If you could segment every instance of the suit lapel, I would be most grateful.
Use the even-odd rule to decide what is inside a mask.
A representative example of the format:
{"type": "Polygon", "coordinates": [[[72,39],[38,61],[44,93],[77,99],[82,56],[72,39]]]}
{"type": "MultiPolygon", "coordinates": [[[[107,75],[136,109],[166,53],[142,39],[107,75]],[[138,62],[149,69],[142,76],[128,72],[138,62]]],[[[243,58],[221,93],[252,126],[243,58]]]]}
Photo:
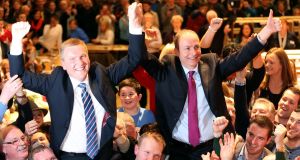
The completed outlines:
{"type": "Polygon", "coordinates": [[[209,68],[207,64],[203,63],[203,61],[200,61],[198,66],[198,70],[201,78],[201,82],[204,90],[205,96],[206,94],[207,99],[209,99],[208,95],[210,94],[208,94],[209,88],[208,90],[209,84],[209,68]]]}

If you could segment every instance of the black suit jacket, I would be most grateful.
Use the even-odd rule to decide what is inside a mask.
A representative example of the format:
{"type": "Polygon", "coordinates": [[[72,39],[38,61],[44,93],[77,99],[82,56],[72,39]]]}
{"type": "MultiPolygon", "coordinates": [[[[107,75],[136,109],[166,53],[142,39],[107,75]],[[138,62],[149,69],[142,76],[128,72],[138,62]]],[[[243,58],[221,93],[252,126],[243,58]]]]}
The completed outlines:
{"type": "MultiPolygon", "coordinates": [[[[39,93],[46,96],[50,108],[51,124],[50,130],[51,146],[57,154],[68,130],[72,114],[74,99],[74,93],[71,81],[66,71],[61,67],[56,67],[50,75],[33,73],[24,70],[24,64],[22,56],[17,56],[9,55],[11,73],[12,75],[17,74],[22,78],[25,88],[39,93]]],[[[143,35],[129,35],[130,44],[136,44],[134,45],[129,45],[128,55],[123,58],[118,62],[106,68],[102,65],[98,63],[92,63],[89,72],[89,84],[94,95],[98,101],[104,108],[107,116],[105,116],[101,135],[100,150],[101,159],[109,159],[112,151],[112,141],[116,120],[116,109],[115,86],[126,76],[131,73],[140,62],[145,52],[142,52],[145,48],[143,35]]]]}
{"type": "MultiPolygon", "coordinates": [[[[153,56],[149,55],[149,58],[142,63],[143,66],[156,81],[156,102],[157,108],[156,112],[157,114],[156,119],[160,127],[167,142],[171,142],[172,138],[172,132],[182,112],[187,95],[188,87],[187,79],[179,58],[174,55],[166,55],[161,63],[153,56]]],[[[202,55],[201,59],[198,65],[199,73],[201,76],[201,80],[206,98],[212,112],[217,117],[226,115],[225,116],[230,120],[222,90],[222,82],[228,76],[234,72],[246,66],[247,63],[256,56],[263,47],[256,37],[238,52],[229,56],[222,60],[218,59],[217,54],[208,54],[202,55]]],[[[231,124],[224,131],[234,131],[234,130],[231,124]]]]}

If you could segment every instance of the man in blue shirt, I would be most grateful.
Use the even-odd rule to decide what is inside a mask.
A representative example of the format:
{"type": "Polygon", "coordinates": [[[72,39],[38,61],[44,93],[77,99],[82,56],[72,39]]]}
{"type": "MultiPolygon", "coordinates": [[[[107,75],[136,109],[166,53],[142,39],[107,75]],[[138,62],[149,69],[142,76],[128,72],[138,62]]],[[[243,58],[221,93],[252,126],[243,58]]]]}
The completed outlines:
{"type": "Polygon", "coordinates": [[[84,30],[79,27],[78,28],[77,20],[75,19],[71,19],[69,22],[69,29],[70,29],[68,33],[68,37],[71,38],[76,38],[80,39],[86,43],[90,42],[89,41],[89,38],[85,32],[84,31],[84,30]]]}

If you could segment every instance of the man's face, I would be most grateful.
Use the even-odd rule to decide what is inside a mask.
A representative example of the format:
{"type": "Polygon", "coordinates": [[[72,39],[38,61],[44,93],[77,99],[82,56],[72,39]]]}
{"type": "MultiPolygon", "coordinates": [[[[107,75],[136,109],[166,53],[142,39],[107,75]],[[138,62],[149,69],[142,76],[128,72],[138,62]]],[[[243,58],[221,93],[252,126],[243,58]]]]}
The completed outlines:
{"type": "Polygon", "coordinates": [[[197,35],[191,32],[187,32],[180,37],[179,42],[179,53],[177,53],[181,62],[183,66],[191,70],[195,68],[198,64],[201,56],[201,50],[199,42],[199,39],[197,35]]]}
{"type": "Polygon", "coordinates": [[[280,100],[278,104],[278,110],[277,115],[281,118],[283,118],[288,119],[293,111],[297,108],[299,99],[300,98],[299,95],[295,94],[290,90],[286,90],[280,100]]]}
{"type": "Polygon", "coordinates": [[[249,118],[253,119],[256,118],[254,117],[259,115],[261,116],[265,116],[269,118],[272,122],[274,121],[274,117],[271,113],[268,106],[258,103],[255,103],[251,111],[251,117],[249,118]]]}
{"type": "Polygon", "coordinates": [[[34,154],[33,159],[36,160],[57,160],[56,155],[55,157],[54,153],[49,150],[43,150],[39,152],[34,154]]]}
{"type": "Polygon", "coordinates": [[[247,131],[246,138],[246,144],[247,153],[250,154],[254,155],[257,154],[261,154],[264,148],[269,142],[270,141],[270,137],[268,137],[268,132],[270,131],[266,128],[263,128],[259,127],[256,123],[252,123],[249,127],[247,131]]]}
{"type": "Polygon", "coordinates": [[[5,154],[7,159],[26,159],[28,155],[28,144],[27,137],[23,134],[21,130],[17,128],[12,128],[14,129],[10,130],[6,137],[3,141],[3,151],[5,154]]]}
{"type": "Polygon", "coordinates": [[[292,112],[292,113],[287,123],[287,136],[289,140],[299,140],[300,138],[300,112],[292,112]]]}
{"type": "Polygon", "coordinates": [[[62,67],[66,70],[69,75],[70,76],[80,81],[84,81],[86,79],[90,66],[90,62],[87,51],[85,50],[83,46],[79,45],[75,45],[77,46],[70,46],[64,49],[64,51],[62,59],[62,67]]]}
{"type": "Polygon", "coordinates": [[[138,145],[135,146],[135,150],[136,160],[160,160],[162,155],[163,147],[163,145],[159,143],[151,137],[145,137],[139,147],[138,145]]]}

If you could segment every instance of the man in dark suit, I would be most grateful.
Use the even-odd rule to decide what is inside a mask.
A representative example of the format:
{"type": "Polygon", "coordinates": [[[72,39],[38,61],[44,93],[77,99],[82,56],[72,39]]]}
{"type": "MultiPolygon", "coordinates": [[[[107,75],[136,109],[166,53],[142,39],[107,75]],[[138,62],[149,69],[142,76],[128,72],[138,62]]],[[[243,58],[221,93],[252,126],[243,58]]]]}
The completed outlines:
{"type": "MultiPolygon", "coordinates": [[[[201,56],[201,51],[198,37],[196,33],[190,30],[184,30],[177,34],[174,41],[175,45],[175,50],[176,55],[166,55],[160,63],[152,54],[141,64],[156,81],[156,98],[157,114],[156,119],[165,139],[167,143],[170,159],[188,160],[189,159],[199,159],[201,154],[205,153],[212,150],[213,131],[212,126],[214,118],[220,116],[224,116],[230,119],[226,106],[224,96],[222,90],[222,81],[232,73],[245,67],[248,62],[257,55],[264,46],[269,36],[274,32],[280,30],[280,23],[279,19],[273,19],[273,12],[270,10],[270,15],[266,26],[258,34],[258,36],[251,41],[235,54],[229,56],[222,60],[219,60],[216,54],[206,54],[201,56]]],[[[205,36],[213,37],[216,31],[212,23],[205,36]]],[[[229,125],[226,130],[233,131],[232,125],[229,125]]]]}
{"type": "Polygon", "coordinates": [[[9,58],[11,66],[11,75],[17,74],[22,78],[25,88],[39,93],[46,96],[50,108],[51,124],[50,132],[51,142],[51,147],[60,159],[74,159],[78,160],[97,159],[105,160],[110,159],[112,151],[112,142],[116,121],[115,86],[126,76],[131,73],[143,58],[144,38],[141,25],[142,11],[141,5],[135,2],[128,8],[129,26],[130,35],[129,38],[130,43],[128,51],[128,55],[116,63],[106,68],[97,62],[90,65],[87,48],[83,41],[76,39],[69,39],[63,43],[60,50],[62,66],[56,67],[50,75],[34,74],[24,70],[24,64],[22,56],[22,38],[28,33],[30,26],[27,22],[20,22],[13,24],[12,29],[13,39],[10,50],[9,58]],[[84,110],[87,108],[91,110],[84,110]]]}

